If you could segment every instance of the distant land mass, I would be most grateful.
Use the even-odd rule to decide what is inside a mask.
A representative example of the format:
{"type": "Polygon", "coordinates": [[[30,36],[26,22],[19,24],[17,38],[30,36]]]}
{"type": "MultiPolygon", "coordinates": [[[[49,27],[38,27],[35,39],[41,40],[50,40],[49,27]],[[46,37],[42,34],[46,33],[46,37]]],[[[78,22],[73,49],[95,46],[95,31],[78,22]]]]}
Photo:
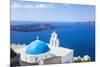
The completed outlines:
{"type": "Polygon", "coordinates": [[[29,32],[39,32],[45,30],[52,30],[56,29],[63,28],[63,26],[59,26],[43,23],[45,24],[41,23],[36,23],[38,24],[25,24],[15,25],[11,25],[10,27],[11,31],[16,31],[29,32]]]}

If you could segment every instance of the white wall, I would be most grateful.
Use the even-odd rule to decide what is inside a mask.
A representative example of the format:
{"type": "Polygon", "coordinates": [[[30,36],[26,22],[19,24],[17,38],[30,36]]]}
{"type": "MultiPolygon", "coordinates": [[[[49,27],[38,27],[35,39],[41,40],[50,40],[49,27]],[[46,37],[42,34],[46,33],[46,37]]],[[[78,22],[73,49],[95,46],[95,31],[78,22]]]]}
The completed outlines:
{"type": "Polygon", "coordinates": [[[72,63],[73,61],[73,52],[70,53],[66,55],[61,57],[61,62],[64,63],[72,63]]]}
{"type": "Polygon", "coordinates": [[[52,57],[52,56],[49,52],[44,54],[38,55],[34,56],[36,55],[29,55],[22,52],[21,55],[21,61],[29,62],[30,63],[39,62],[41,60],[46,59],[52,57]],[[37,61],[36,62],[35,57],[37,57],[37,61]]]}

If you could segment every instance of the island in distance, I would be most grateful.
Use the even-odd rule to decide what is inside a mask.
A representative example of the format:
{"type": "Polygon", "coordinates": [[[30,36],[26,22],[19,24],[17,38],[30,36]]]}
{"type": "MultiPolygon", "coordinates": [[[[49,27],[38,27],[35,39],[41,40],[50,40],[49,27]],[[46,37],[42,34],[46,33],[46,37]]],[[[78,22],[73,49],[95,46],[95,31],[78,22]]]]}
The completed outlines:
{"type": "Polygon", "coordinates": [[[62,28],[64,28],[64,26],[58,26],[50,24],[42,23],[38,23],[36,24],[25,24],[15,25],[11,25],[10,27],[11,31],[17,31],[30,32],[39,32],[45,30],[52,30],[62,28]]]}

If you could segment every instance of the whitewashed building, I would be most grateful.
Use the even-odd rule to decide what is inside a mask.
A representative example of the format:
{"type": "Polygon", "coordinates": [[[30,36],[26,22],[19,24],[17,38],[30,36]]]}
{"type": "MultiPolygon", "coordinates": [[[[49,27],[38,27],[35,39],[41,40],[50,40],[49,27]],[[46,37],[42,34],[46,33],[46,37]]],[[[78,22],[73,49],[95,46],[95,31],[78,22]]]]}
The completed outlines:
{"type": "Polygon", "coordinates": [[[58,38],[57,34],[55,31],[51,34],[50,43],[49,44],[44,42],[40,40],[39,41],[39,37],[37,37],[37,40],[33,41],[28,45],[24,47],[25,48],[21,50],[20,54],[20,58],[21,62],[24,62],[28,64],[35,64],[33,63],[40,64],[52,64],[67,63],[72,63],[73,61],[73,55],[74,53],[72,49],[65,48],[61,47],[60,46],[59,42],[60,42],[58,38]]]}

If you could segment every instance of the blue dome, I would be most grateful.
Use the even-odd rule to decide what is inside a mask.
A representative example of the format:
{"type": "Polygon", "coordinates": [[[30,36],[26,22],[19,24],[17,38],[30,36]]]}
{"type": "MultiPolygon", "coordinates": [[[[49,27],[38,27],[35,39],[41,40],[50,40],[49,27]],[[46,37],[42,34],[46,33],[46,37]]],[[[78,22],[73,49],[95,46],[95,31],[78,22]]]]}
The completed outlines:
{"type": "Polygon", "coordinates": [[[38,40],[34,40],[36,41],[31,42],[28,46],[25,52],[27,54],[36,55],[48,52],[50,50],[48,46],[45,42],[38,40]]]}

